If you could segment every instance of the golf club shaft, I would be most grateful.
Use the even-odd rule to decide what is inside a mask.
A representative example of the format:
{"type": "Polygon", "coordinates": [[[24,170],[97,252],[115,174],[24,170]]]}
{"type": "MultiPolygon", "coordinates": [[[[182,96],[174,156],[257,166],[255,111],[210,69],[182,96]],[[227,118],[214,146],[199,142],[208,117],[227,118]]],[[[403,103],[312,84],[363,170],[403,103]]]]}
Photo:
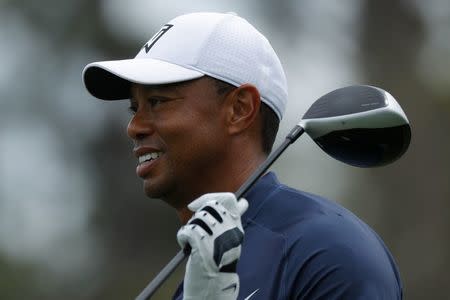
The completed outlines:
{"type": "MultiPolygon", "coordinates": [[[[268,157],[248,179],[244,183],[235,194],[236,198],[239,199],[245,195],[246,193],[267,170],[285,150],[289,145],[293,143],[304,133],[304,129],[300,125],[296,125],[286,137],[283,143],[268,156],[268,157]]],[[[136,300],[145,300],[149,299],[166,280],[168,278],[190,253],[190,249],[185,249],[179,251],[176,255],[159,273],[136,298],[136,300]]]]}

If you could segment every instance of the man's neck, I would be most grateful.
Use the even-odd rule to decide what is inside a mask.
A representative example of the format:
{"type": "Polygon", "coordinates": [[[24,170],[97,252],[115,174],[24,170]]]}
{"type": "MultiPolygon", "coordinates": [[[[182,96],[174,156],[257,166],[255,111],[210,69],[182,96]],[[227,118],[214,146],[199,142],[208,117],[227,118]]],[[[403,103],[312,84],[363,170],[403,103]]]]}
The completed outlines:
{"type": "MultiPolygon", "coordinates": [[[[194,200],[204,194],[216,192],[236,192],[254,172],[263,162],[266,158],[265,154],[257,155],[244,155],[242,152],[233,157],[233,162],[228,162],[225,169],[214,176],[201,176],[205,181],[202,189],[192,193],[190,197],[186,198],[183,202],[185,204],[176,208],[180,220],[182,224],[186,224],[191,217],[193,213],[188,209],[187,205],[194,200]]],[[[182,196],[186,197],[186,193],[182,196]]]]}

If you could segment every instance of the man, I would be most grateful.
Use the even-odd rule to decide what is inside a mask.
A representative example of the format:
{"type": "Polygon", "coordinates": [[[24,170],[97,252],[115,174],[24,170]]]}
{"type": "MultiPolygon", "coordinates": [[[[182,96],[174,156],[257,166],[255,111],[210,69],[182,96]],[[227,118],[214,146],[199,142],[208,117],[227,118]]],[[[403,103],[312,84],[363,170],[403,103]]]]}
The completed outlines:
{"type": "Polygon", "coordinates": [[[144,191],[149,197],[160,198],[175,208],[184,226],[179,231],[177,237],[181,247],[191,249],[184,280],[174,295],[174,299],[402,299],[402,287],[395,262],[380,238],[363,222],[339,205],[314,195],[295,190],[279,183],[273,173],[265,174],[243,199],[237,200],[233,194],[265,159],[271,150],[287,102],[287,84],[281,63],[266,38],[245,20],[233,14],[195,13],[177,17],[166,24],[142,48],[135,59],[92,63],[85,67],[83,78],[87,89],[94,96],[104,100],[130,99],[130,110],[134,113],[128,126],[128,134],[135,143],[134,152],[138,160],[137,175],[143,179],[144,191]]]}

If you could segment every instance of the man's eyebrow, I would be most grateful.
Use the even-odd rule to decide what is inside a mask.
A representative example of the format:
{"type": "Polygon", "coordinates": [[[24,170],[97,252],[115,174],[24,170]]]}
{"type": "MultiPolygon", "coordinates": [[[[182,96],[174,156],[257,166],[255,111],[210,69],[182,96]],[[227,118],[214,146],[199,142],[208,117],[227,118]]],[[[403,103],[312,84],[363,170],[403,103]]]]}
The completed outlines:
{"type": "MultiPolygon", "coordinates": [[[[167,92],[176,91],[178,87],[166,85],[145,85],[144,84],[142,93],[147,94],[150,92],[157,92],[155,93],[162,92],[167,92]]],[[[134,88],[131,88],[130,91],[130,97],[129,99],[131,103],[136,102],[137,102],[136,97],[137,92],[135,91],[138,89],[134,88]]]]}

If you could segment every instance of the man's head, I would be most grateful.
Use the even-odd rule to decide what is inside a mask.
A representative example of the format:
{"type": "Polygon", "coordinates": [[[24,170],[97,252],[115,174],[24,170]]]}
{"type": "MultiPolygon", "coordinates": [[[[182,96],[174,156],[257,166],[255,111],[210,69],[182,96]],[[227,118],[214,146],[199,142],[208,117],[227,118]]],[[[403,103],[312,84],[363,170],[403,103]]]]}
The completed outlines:
{"type": "MultiPolygon", "coordinates": [[[[237,87],[229,86],[208,76],[197,79],[179,83],[160,85],[151,85],[133,84],[131,88],[130,110],[133,115],[128,126],[128,134],[134,142],[134,151],[139,160],[137,175],[143,179],[145,193],[151,197],[164,199],[174,207],[181,208],[191,200],[207,192],[237,189],[241,183],[241,179],[245,179],[248,171],[263,160],[266,154],[263,132],[264,115],[258,90],[250,83],[237,87]]],[[[278,121],[276,116],[271,109],[266,108],[269,116],[278,121]]]]}
{"type": "MultiPolygon", "coordinates": [[[[266,38],[244,19],[232,14],[204,13],[196,13],[180,16],[170,21],[147,42],[134,59],[91,63],[83,70],[83,77],[87,90],[97,98],[108,100],[131,99],[131,107],[135,112],[128,129],[129,136],[135,141],[138,156],[144,161],[151,151],[154,157],[168,157],[165,167],[165,179],[156,185],[157,179],[145,183],[147,195],[154,197],[165,197],[157,193],[166,193],[177,184],[164,188],[164,184],[170,185],[170,177],[179,180],[178,185],[182,184],[187,193],[187,186],[198,185],[192,179],[201,180],[203,185],[218,189],[224,188],[219,186],[214,187],[213,177],[228,169],[235,169],[239,158],[251,162],[251,157],[244,157],[250,147],[243,147],[247,141],[256,142],[258,147],[252,150],[266,155],[270,152],[287,100],[287,89],[285,76],[280,61],[266,38]],[[241,147],[241,153],[233,152],[237,146],[241,147]]],[[[144,178],[150,166],[138,165],[138,172],[144,178]]],[[[163,159],[158,158],[155,163],[159,161],[162,166],[163,159]]],[[[225,177],[233,174],[222,173],[225,177]]]]}

